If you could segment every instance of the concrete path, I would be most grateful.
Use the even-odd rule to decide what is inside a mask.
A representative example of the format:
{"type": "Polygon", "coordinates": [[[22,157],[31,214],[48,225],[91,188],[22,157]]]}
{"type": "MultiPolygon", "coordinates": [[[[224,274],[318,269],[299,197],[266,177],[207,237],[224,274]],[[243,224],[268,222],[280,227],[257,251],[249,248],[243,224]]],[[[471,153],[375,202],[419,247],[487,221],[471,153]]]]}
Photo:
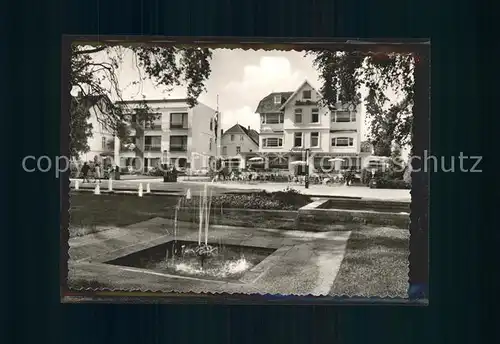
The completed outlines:
{"type": "MultiPolygon", "coordinates": [[[[199,182],[198,183],[190,182],[164,183],[162,179],[155,179],[141,180],[128,180],[124,181],[120,180],[112,180],[112,186],[113,190],[122,191],[129,191],[138,192],[139,184],[143,184],[143,190],[146,191],[146,187],[149,182],[151,192],[157,192],[177,194],[185,194],[189,188],[193,195],[199,195],[204,189],[205,183],[199,182]]],[[[249,192],[258,192],[263,190],[258,188],[250,189],[243,189],[235,187],[234,188],[228,187],[221,187],[217,184],[213,183],[207,183],[208,188],[215,194],[246,191],[249,192]]],[[[94,189],[97,183],[82,183],[79,179],[79,189],[94,189]]],[[[106,192],[108,189],[109,180],[104,180],[99,184],[102,192],[106,192]]],[[[70,186],[74,190],[76,180],[71,179],[70,186]]]]}
{"type": "MultiPolygon", "coordinates": [[[[336,186],[314,185],[310,185],[308,189],[301,185],[290,183],[291,184],[277,183],[262,183],[248,184],[228,182],[227,183],[221,182],[223,183],[216,183],[217,187],[225,188],[250,189],[264,189],[269,192],[285,190],[288,186],[304,194],[318,196],[357,197],[365,199],[374,199],[410,202],[411,199],[410,190],[390,189],[372,189],[362,186],[336,186]]],[[[202,182],[184,182],[191,184],[202,184],[202,182]]]]}
{"type": "MultiPolygon", "coordinates": [[[[260,293],[291,295],[327,295],[333,284],[343,258],[350,232],[324,232],[318,233],[298,231],[287,231],[272,229],[222,226],[210,226],[209,241],[233,245],[254,246],[272,248],[277,250],[250,270],[237,282],[209,281],[193,277],[184,277],[165,274],[143,269],[109,265],[104,262],[141,250],[170,241],[174,238],[172,221],[164,218],[155,218],[123,228],[114,228],[107,231],[70,239],[69,279],[96,281],[121,290],[142,290],[170,292],[250,293],[260,293]]],[[[198,236],[196,223],[179,223],[176,239],[183,240],[196,241],[198,236]]]]}
{"type": "MultiPolygon", "coordinates": [[[[271,192],[284,190],[289,186],[301,192],[301,193],[318,197],[351,197],[378,200],[409,202],[411,201],[410,190],[386,189],[371,189],[367,187],[359,186],[338,186],[310,185],[308,189],[301,185],[281,183],[249,183],[223,182],[209,183],[202,181],[190,181],[186,180],[176,183],[164,183],[162,178],[155,179],[142,179],[122,181],[122,180],[112,182],[114,189],[119,190],[127,189],[136,190],[141,182],[144,188],[148,182],[152,191],[165,192],[185,193],[188,188],[193,192],[197,193],[203,190],[204,185],[207,184],[216,192],[220,193],[241,191],[256,191],[265,190],[271,192]]],[[[95,187],[95,183],[88,183],[84,184],[80,183],[81,188],[91,188],[95,187]]],[[[101,182],[101,189],[105,190],[108,186],[108,181],[101,182]]],[[[74,187],[74,179],[71,179],[71,187],[74,187]]]]}

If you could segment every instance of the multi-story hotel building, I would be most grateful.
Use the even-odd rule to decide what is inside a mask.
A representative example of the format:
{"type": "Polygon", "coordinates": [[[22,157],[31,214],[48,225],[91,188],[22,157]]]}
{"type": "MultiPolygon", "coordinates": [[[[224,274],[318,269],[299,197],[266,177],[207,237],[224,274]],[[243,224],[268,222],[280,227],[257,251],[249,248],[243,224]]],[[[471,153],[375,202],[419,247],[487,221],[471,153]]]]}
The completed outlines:
{"type": "MultiPolygon", "coordinates": [[[[133,114],[130,126],[130,138],[125,142],[119,143],[119,139],[115,138],[115,162],[119,158],[121,168],[131,166],[136,170],[145,171],[160,164],[176,164],[178,168],[200,169],[209,167],[210,159],[216,156],[215,131],[215,110],[199,102],[194,108],[189,108],[186,99],[171,99],[167,100],[149,100],[145,102],[158,119],[150,123],[139,123],[133,114]]],[[[129,108],[137,107],[145,101],[125,101],[129,108]]]]}
{"type": "Polygon", "coordinates": [[[321,95],[306,80],[295,92],[273,92],[261,100],[256,110],[261,119],[259,151],[264,157],[265,168],[288,170],[293,173],[305,166],[295,165],[294,161],[305,161],[308,155],[309,173],[318,172],[322,170],[327,172],[352,167],[358,169],[363,165],[363,160],[370,153],[362,153],[360,149],[361,137],[360,131],[361,127],[361,105],[355,106],[344,106],[338,103],[335,111],[330,111],[319,103],[321,95]],[[336,158],[339,162],[330,162],[336,158]]]}

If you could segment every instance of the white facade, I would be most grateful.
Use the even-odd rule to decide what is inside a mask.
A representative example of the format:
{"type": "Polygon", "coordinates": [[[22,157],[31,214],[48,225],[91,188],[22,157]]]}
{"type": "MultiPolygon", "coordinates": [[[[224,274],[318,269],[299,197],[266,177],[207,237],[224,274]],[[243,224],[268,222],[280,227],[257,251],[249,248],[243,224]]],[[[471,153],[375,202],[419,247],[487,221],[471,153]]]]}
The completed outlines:
{"type": "Polygon", "coordinates": [[[112,156],[113,154],[113,144],[114,136],[108,131],[99,123],[97,118],[101,111],[97,105],[89,107],[90,116],[88,121],[92,126],[92,136],[88,138],[87,143],[89,147],[89,151],[84,153],[79,153],[79,159],[86,161],[94,161],[95,157],[112,156]]]}
{"type": "MultiPolygon", "coordinates": [[[[134,170],[141,170],[145,171],[160,164],[175,164],[181,168],[199,169],[208,167],[210,159],[216,155],[215,136],[215,124],[214,120],[216,111],[202,103],[198,103],[195,107],[189,108],[185,99],[176,99],[172,100],[151,100],[146,102],[152,113],[159,114],[159,118],[151,126],[131,123],[131,134],[134,145],[132,149],[119,144],[114,146],[120,147],[119,155],[120,167],[134,166],[134,170]]],[[[127,101],[127,105],[133,108],[139,105],[139,102],[127,101]]]]}
{"type": "MultiPolygon", "coordinates": [[[[285,156],[290,173],[297,168],[291,162],[299,160],[305,161],[305,155],[309,154],[309,166],[314,167],[309,169],[310,174],[319,169],[319,166],[330,167],[335,170],[348,165],[357,169],[361,167],[364,154],[360,153],[361,135],[361,103],[357,107],[337,105],[337,111],[330,111],[319,103],[321,95],[306,81],[294,92],[284,92],[270,94],[261,101],[257,110],[261,117],[260,143],[259,152],[269,154],[271,162],[266,161],[266,168],[273,168],[272,159],[273,155],[285,156]],[[335,164],[327,161],[333,158],[346,159],[345,163],[339,162],[335,164]]],[[[284,165],[282,161],[279,167],[283,169],[284,165]]]]}
{"type": "MultiPolygon", "coordinates": [[[[223,133],[221,143],[222,150],[221,155],[228,156],[235,156],[241,153],[258,152],[259,148],[258,142],[256,142],[246,133],[242,130],[239,130],[234,127],[223,133]]],[[[249,127],[247,130],[251,130],[249,127]]]]}
{"type": "Polygon", "coordinates": [[[224,158],[227,165],[231,165],[231,167],[241,168],[245,168],[245,156],[249,153],[257,153],[259,150],[259,134],[254,130],[249,127],[246,128],[238,124],[236,124],[221,135],[221,151],[220,155],[224,158]]]}

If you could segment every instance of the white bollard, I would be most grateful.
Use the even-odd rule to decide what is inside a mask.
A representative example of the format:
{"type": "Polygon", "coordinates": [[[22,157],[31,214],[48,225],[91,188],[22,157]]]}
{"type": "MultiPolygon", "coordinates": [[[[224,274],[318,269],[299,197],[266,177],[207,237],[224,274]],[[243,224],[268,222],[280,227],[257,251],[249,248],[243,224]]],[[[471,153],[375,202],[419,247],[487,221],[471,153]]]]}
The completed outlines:
{"type": "Polygon", "coordinates": [[[108,191],[111,192],[113,191],[112,186],[112,179],[110,176],[108,184],[108,191]]]}
{"type": "Polygon", "coordinates": [[[79,190],[79,182],[77,179],[75,182],[75,190],[79,190]]]}
{"type": "Polygon", "coordinates": [[[146,188],[146,193],[151,193],[150,185],[151,184],[147,183],[146,188]]]}
{"type": "Polygon", "coordinates": [[[143,186],[141,182],[139,185],[138,191],[138,195],[139,197],[143,197],[143,186]]]}
{"type": "Polygon", "coordinates": [[[95,188],[94,193],[95,195],[99,195],[101,194],[100,189],[100,187],[98,183],[95,188]]]}
{"type": "Polygon", "coordinates": [[[189,189],[187,189],[186,195],[186,199],[190,200],[191,198],[191,190],[189,189]]]}

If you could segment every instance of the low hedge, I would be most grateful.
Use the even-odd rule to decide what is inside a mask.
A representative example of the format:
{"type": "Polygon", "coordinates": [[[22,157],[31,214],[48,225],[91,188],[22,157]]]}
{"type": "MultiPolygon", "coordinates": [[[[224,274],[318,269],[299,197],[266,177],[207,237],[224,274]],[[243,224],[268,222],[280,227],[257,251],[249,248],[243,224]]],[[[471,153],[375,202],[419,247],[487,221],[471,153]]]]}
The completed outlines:
{"type": "MultiPolygon", "coordinates": [[[[226,194],[213,196],[211,206],[217,208],[237,208],[258,209],[281,210],[296,210],[312,202],[311,198],[307,195],[304,195],[294,190],[288,190],[286,191],[274,192],[270,193],[265,191],[261,192],[245,194],[226,194]]],[[[199,198],[194,198],[190,200],[186,200],[186,206],[193,206],[195,207],[199,205],[199,198]]]]}
{"type": "Polygon", "coordinates": [[[151,169],[146,173],[146,175],[151,176],[163,177],[164,175],[164,171],[161,169],[155,167],[151,169]]]}
{"type": "Polygon", "coordinates": [[[406,181],[398,179],[376,178],[374,180],[370,182],[370,187],[373,188],[394,189],[411,189],[411,184],[406,182],[406,181]]]}

